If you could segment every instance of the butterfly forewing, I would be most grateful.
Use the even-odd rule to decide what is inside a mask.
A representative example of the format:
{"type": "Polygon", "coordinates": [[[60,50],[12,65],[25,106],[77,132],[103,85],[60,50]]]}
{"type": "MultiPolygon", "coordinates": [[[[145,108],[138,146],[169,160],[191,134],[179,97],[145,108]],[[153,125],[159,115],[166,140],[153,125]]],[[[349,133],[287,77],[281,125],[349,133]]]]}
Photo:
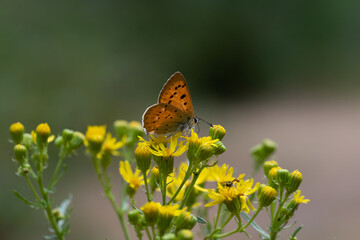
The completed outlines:
{"type": "Polygon", "coordinates": [[[165,84],[159,95],[158,103],[162,103],[166,105],[171,105],[181,110],[191,119],[194,117],[193,107],[191,98],[188,86],[184,76],[179,72],[174,73],[165,84]]]}
{"type": "Polygon", "coordinates": [[[155,134],[162,135],[179,131],[182,125],[187,122],[187,115],[181,110],[171,105],[162,103],[158,103],[149,107],[145,112],[143,116],[143,126],[149,134],[155,134]]]}

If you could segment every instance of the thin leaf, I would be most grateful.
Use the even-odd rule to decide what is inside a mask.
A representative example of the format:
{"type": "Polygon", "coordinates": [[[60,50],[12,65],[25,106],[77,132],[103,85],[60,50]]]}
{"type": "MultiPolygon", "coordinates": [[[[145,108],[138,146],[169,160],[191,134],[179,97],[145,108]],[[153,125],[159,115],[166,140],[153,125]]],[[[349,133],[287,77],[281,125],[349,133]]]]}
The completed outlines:
{"type": "Polygon", "coordinates": [[[29,200],[23,196],[18,192],[15,190],[13,190],[14,195],[24,202],[25,203],[31,206],[32,207],[36,208],[40,208],[40,205],[29,200]]]}
{"type": "Polygon", "coordinates": [[[296,234],[301,230],[303,226],[302,225],[298,227],[294,232],[291,237],[291,239],[295,238],[296,234]]]}
{"type": "MultiPolygon", "coordinates": [[[[270,238],[269,234],[262,229],[255,221],[252,221],[250,225],[261,235],[266,239],[269,239],[270,238]]],[[[241,214],[248,222],[251,219],[249,215],[244,212],[241,212],[241,214]]]]}
{"type": "Polygon", "coordinates": [[[202,224],[206,224],[207,223],[205,219],[201,218],[200,216],[196,216],[197,220],[198,223],[202,224]]]}

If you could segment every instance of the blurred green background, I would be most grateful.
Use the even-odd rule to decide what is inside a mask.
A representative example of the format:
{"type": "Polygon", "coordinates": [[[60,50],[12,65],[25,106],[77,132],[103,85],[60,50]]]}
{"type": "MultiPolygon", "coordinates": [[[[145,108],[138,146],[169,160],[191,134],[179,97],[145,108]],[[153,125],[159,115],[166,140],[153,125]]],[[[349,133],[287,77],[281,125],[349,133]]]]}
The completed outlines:
{"type": "MultiPolygon", "coordinates": [[[[130,3],[121,1],[12,1],[4,0],[0,9],[0,76],[1,152],[2,164],[0,170],[0,239],[40,239],[48,230],[42,213],[31,209],[13,196],[12,188],[30,196],[23,179],[15,176],[16,166],[11,160],[12,153],[8,130],[11,123],[18,121],[23,123],[29,133],[40,122],[48,122],[55,134],[67,127],[84,132],[88,124],[106,124],[109,130],[116,119],[140,120],[144,109],[156,102],[158,92],[171,74],[180,70],[189,82],[196,115],[214,123],[221,123],[228,131],[224,141],[229,150],[218,160],[232,164],[238,173],[251,171],[249,149],[267,136],[280,144],[276,158],[283,167],[292,170],[299,169],[304,175],[303,194],[312,201],[307,205],[301,206],[295,218],[305,226],[299,233],[299,239],[349,239],[357,233],[360,194],[357,185],[360,179],[358,172],[360,166],[358,148],[360,129],[359,97],[360,29],[359,4],[348,1],[279,2],[275,1],[170,1],[155,3],[135,1],[130,3]]],[[[58,202],[72,192],[74,198],[71,233],[67,239],[121,239],[120,225],[109,204],[103,196],[90,162],[80,149],[77,155],[68,160],[69,169],[66,176],[58,186],[56,198],[58,202]]],[[[114,182],[119,181],[116,159],[114,163],[114,182]]],[[[54,146],[50,151],[55,162],[57,152],[54,146]]],[[[264,226],[268,223],[265,214],[259,220],[264,226]]],[[[206,126],[202,125],[201,134],[206,134],[206,126]]],[[[255,180],[263,181],[260,173],[255,180]]],[[[284,233],[279,239],[288,239],[284,233]]]]}

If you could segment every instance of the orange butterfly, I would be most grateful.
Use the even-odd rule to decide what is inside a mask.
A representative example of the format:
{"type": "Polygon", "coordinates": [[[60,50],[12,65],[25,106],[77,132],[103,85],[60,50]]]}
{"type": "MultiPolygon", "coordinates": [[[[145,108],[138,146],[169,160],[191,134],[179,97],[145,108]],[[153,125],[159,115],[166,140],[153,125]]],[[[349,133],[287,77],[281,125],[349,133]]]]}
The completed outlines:
{"type": "Polygon", "coordinates": [[[155,134],[162,135],[171,134],[180,131],[185,131],[193,128],[200,118],[194,117],[192,101],[187,83],[184,77],[180,72],[176,72],[169,78],[163,87],[159,95],[157,103],[147,108],[144,113],[142,119],[142,124],[147,134],[155,134]]]}

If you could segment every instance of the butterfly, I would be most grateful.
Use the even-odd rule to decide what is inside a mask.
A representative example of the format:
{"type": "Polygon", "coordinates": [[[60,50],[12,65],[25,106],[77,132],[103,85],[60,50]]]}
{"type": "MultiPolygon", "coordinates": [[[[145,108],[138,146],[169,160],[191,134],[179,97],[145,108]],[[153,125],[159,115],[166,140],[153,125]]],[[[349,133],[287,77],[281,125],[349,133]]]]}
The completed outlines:
{"type": "Polygon", "coordinates": [[[142,124],[145,131],[148,134],[166,135],[181,131],[181,132],[186,131],[194,127],[200,118],[194,117],[194,113],[192,101],[187,83],[184,77],[180,72],[176,72],[169,78],[163,87],[159,95],[157,103],[147,108],[142,117],[142,124]]]}

